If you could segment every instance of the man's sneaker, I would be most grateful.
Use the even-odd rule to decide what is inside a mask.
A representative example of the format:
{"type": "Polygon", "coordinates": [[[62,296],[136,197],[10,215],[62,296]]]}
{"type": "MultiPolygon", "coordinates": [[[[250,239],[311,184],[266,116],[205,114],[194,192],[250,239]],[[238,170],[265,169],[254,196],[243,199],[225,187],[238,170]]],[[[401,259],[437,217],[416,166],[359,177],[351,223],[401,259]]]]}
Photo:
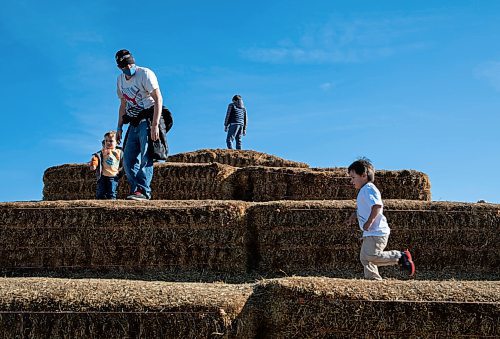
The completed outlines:
{"type": "Polygon", "coordinates": [[[399,258],[399,263],[402,267],[402,269],[407,271],[409,275],[409,276],[413,276],[415,273],[415,267],[411,254],[407,248],[406,250],[401,252],[402,255],[400,259],[399,258]]]}
{"type": "Polygon", "coordinates": [[[146,196],[142,193],[139,191],[135,191],[135,192],[128,196],[127,197],[126,199],[131,200],[135,200],[139,201],[144,200],[149,200],[147,196],[146,196]]]}

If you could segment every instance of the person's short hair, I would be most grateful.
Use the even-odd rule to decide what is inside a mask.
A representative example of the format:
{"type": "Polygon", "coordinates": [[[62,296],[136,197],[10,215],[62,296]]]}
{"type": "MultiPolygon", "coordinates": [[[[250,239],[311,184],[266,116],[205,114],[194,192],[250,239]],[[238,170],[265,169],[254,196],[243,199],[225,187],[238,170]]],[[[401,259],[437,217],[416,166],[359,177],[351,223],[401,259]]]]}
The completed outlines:
{"type": "Polygon", "coordinates": [[[352,163],[348,168],[348,172],[354,171],[356,174],[361,175],[366,174],[369,182],[373,182],[375,178],[374,179],[375,174],[375,170],[373,165],[369,159],[364,157],[362,157],[352,163]]]}
{"type": "Polygon", "coordinates": [[[116,139],[116,131],[109,131],[104,134],[104,139],[106,139],[108,137],[112,137],[110,138],[116,139]]]}
{"type": "Polygon", "coordinates": [[[242,99],[243,98],[239,95],[234,95],[232,99],[233,101],[237,101],[242,99]]]}

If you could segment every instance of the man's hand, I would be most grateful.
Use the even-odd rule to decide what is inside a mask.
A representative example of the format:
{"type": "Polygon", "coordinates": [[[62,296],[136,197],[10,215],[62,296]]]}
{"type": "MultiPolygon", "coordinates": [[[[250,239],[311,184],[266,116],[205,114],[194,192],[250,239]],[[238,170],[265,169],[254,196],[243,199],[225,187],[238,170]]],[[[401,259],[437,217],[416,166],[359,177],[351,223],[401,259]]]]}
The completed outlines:
{"type": "Polygon", "coordinates": [[[229,131],[228,130],[228,126],[225,126],[224,129],[225,132],[229,131]]]}
{"type": "Polygon", "coordinates": [[[246,129],[244,129],[242,133],[243,136],[246,136],[246,129]]]}
{"type": "Polygon", "coordinates": [[[363,226],[363,230],[366,231],[368,231],[371,226],[372,223],[368,223],[368,220],[363,226]]]}
{"type": "Polygon", "coordinates": [[[118,145],[121,144],[122,132],[123,131],[119,129],[118,131],[117,129],[116,136],[116,141],[118,145]]]}
{"type": "Polygon", "coordinates": [[[157,141],[159,138],[159,126],[157,125],[152,125],[151,130],[151,138],[153,141],[157,141]]]}

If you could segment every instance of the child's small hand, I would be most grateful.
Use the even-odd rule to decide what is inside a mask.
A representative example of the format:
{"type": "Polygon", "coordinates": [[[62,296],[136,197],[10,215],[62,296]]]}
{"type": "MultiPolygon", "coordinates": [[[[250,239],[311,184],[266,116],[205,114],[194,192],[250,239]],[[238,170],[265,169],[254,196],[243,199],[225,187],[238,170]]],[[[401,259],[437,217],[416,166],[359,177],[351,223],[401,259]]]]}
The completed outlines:
{"type": "Polygon", "coordinates": [[[93,156],[91,160],[88,164],[91,171],[96,170],[99,163],[98,160],[99,159],[95,156],[93,156]]]}

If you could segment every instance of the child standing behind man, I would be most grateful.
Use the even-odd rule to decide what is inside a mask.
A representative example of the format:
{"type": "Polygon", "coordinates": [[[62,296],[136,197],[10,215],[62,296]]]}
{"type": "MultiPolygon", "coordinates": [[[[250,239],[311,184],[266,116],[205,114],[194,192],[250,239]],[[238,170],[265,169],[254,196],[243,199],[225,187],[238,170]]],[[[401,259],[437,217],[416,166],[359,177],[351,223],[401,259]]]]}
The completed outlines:
{"type": "Polygon", "coordinates": [[[348,172],[351,178],[351,182],[358,191],[357,200],[357,209],[347,221],[349,225],[354,223],[357,219],[360,227],[363,232],[361,249],[360,254],[360,260],[364,268],[364,275],[366,279],[377,280],[382,280],[378,270],[378,266],[386,266],[400,264],[403,270],[407,271],[410,276],[415,275],[415,267],[409,250],[401,251],[394,250],[388,251],[384,251],[389,238],[390,230],[386,218],[383,214],[383,204],[380,192],[373,183],[374,180],[375,170],[369,159],[361,158],[351,164],[348,168],[348,172]]]}
{"type": "Polygon", "coordinates": [[[120,172],[122,165],[123,153],[121,149],[117,148],[116,135],[116,131],[109,131],[104,135],[104,139],[102,142],[102,150],[97,152],[93,155],[89,165],[91,170],[96,170],[97,182],[96,199],[110,199],[115,200],[117,196],[119,178],[121,177],[120,172]]]}

